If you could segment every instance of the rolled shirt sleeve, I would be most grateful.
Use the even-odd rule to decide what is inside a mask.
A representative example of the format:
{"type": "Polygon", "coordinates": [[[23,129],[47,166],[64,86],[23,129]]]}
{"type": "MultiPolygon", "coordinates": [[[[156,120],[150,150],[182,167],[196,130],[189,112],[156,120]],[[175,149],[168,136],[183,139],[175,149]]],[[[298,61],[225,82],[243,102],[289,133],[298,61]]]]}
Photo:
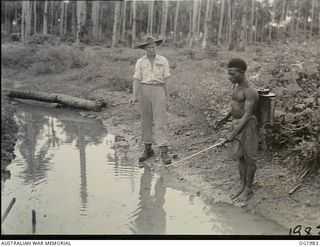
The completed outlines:
{"type": "Polygon", "coordinates": [[[138,59],[135,66],[135,71],[133,77],[133,78],[141,81],[142,79],[141,63],[141,61],[142,60],[138,59]]]}

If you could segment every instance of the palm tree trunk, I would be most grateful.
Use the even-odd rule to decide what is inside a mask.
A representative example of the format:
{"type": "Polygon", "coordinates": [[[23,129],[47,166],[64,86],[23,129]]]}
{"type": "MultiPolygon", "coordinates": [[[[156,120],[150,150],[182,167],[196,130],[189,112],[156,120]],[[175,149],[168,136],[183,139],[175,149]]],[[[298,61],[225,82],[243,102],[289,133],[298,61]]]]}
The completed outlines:
{"type": "Polygon", "coordinates": [[[174,23],[174,42],[176,42],[177,32],[177,28],[179,13],[180,1],[177,1],[176,6],[175,16],[174,23]]]}
{"type": "Polygon", "coordinates": [[[228,27],[229,25],[228,32],[228,46],[229,48],[232,42],[232,21],[231,6],[231,0],[228,0],[228,25],[229,23],[228,27]]]}
{"type": "MultiPolygon", "coordinates": [[[[256,12],[255,19],[255,23],[254,28],[255,26],[254,31],[254,42],[257,42],[257,38],[258,26],[258,12],[257,10],[256,12]]],[[[258,10],[257,5],[256,8],[258,10]]]]}
{"type": "Polygon", "coordinates": [[[307,28],[308,16],[309,15],[305,14],[304,19],[304,32],[305,40],[307,37],[307,28]]]}
{"type": "Polygon", "coordinates": [[[67,32],[67,27],[68,13],[68,9],[69,3],[66,3],[65,5],[64,12],[65,10],[64,17],[64,34],[68,33],[67,32]]]}
{"type": "Polygon", "coordinates": [[[298,14],[296,26],[296,35],[299,31],[300,18],[301,16],[300,17],[301,13],[301,4],[299,0],[298,3],[298,14]]]}
{"type": "MultiPolygon", "coordinates": [[[[192,13],[192,7],[190,7],[189,10],[189,37],[190,35],[189,39],[191,38],[192,28],[192,22],[193,24],[192,18],[193,20],[192,13]]],[[[189,42],[189,40],[187,41],[189,42]]]]}
{"type": "Polygon", "coordinates": [[[225,0],[221,0],[221,5],[220,20],[219,25],[218,40],[218,45],[220,46],[222,42],[222,30],[223,26],[224,12],[225,4],[225,0]]]}
{"type": "Polygon", "coordinates": [[[192,24],[191,35],[189,45],[190,49],[192,47],[194,42],[197,31],[197,21],[199,4],[197,0],[194,0],[193,3],[194,3],[192,20],[192,24]]]}
{"type": "Polygon", "coordinates": [[[198,38],[199,36],[200,31],[201,17],[201,9],[202,3],[201,5],[201,0],[197,0],[199,1],[198,4],[198,13],[197,18],[198,16],[197,24],[198,22],[197,26],[197,30],[196,33],[198,38]]]}
{"type": "Polygon", "coordinates": [[[63,30],[64,32],[64,21],[65,9],[64,11],[65,6],[63,5],[65,5],[64,1],[61,1],[61,7],[60,12],[61,10],[60,21],[60,33],[61,37],[64,33],[63,30]]]}
{"type": "Polygon", "coordinates": [[[118,44],[119,38],[119,30],[120,14],[120,1],[116,1],[115,4],[115,8],[114,21],[113,30],[112,43],[112,47],[114,47],[118,44]]]}
{"type": "Polygon", "coordinates": [[[148,9],[148,18],[147,33],[148,35],[152,34],[153,28],[152,29],[153,22],[152,24],[153,20],[153,12],[154,4],[153,0],[152,0],[147,4],[149,4],[148,9]]]}
{"type": "Polygon", "coordinates": [[[27,1],[22,1],[22,13],[21,30],[21,41],[24,42],[29,39],[31,32],[31,11],[30,7],[31,5],[29,0],[27,1]]]}
{"type": "Polygon", "coordinates": [[[71,32],[73,37],[76,37],[77,33],[77,5],[76,7],[77,3],[75,2],[71,2],[72,15],[71,19],[72,23],[71,24],[71,32]]]}
{"type": "Polygon", "coordinates": [[[273,4],[272,17],[272,22],[269,29],[269,41],[273,40],[272,39],[272,25],[274,24],[275,20],[275,12],[276,0],[274,0],[273,4]]]}
{"type": "Polygon", "coordinates": [[[44,12],[43,21],[43,35],[46,35],[48,32],[48,0],[45,0],[44,12]]]}
{"type": "Polygon", "coordinates": [[[36,7],[37,1],[33,1],[33,10],[34,18],[33,33],[36,34],[37,32],[37,5],[36,7]]]}
{"type": "Polygon", "coordinates": [[[313,34],[314,20],[314,14],[315,10],[314,12],[315,8],[315,0],[312,0],[312,6],[311,21],[310,35],[310,39],[311,38],[313,34]]]}
{"type": "Polygon", "coordinates": [[[84,30],[86,22],[86,1],[76,1],[77,19],[77,29],[76,42],[79,44],[83,35],[84,35],[85,30],[84,30]]]}
{"type": "Polygon", "coordinates": [[[252,0],[251,11],[251,16],[250,31],[250,41],[252,44],[253,40],[253,35],[254,29],[253,31],[254,24],[254,20],[255,0],[252,0]]]}
{"type": "Polygon", "coordinates": [[[318,26],[317,31],[318,29],[318,35],[320,35],[320,3],[318,2],[317,1],[318,8],[318,12],[317,10],[318,14],[318,26]]]}
{"type": "MultiPolygon", "coordinates": [[[[291,24],[290,31],[292,37],[294,33],[294,25],[296,20],[296,16],[295,11],[292,15],[291,22],[291,24]]],[[[294,0],[293,7],[294,11],[297,7],[297,0],[294,0]]]]}
{"type": "Polygon", "coordinates": [[[132,48],[135,48],[136,34],[136,4],[135,0],[133,0],[132,3],[132,48]]]}
{"type": "Polygon", "coordinates": [[[123,13],[122,26],[121,41],[122,42],[124,42],[125,38],[126,30],[126,19],[127,21],[126,17],[127,1],[125,0],[124,2],[123,9],[123,13]]]}
{"type": "Polygon", "coordinates": [[[210,14],[212,11],[212,0],[207,0],[206,13],[205,21],[204,26],[204,31],[202,45],[202,50],[205,50],[207,46],[208,35],[209,29],[209,24],[211,20],[211,16],[210,14]]]}
{"type": "Polygon", "coordinates": [[[98,40],[99,36],[99,19],[100,1],[92,1],[92,26],[93,24],[92,32],[93,38],[94,40],[98,40]]]}
{"type": "Polygon", "coordinates": [[[167,23],[168,7],[169,4],[167,0],[165,0],[163,1],[162,10],[161,27],[161,35],[162,39],[166,40],[166,33],[167,23]]]}
{"type": "Polygon", "coordinates": [[[149,31],[152,36],[153,32],[154,20],[154,1],[152,0],[151,3],[151,11],[150,16],[151,20],[150,23],[150,29],[149,31]]]}

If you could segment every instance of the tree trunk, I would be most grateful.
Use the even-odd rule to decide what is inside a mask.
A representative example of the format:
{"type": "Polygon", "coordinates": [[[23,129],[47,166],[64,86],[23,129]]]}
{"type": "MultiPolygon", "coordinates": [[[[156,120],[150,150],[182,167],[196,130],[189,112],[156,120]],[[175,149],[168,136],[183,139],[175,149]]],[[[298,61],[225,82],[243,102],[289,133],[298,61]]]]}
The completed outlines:
{"type": "Polygon", "coordinates": [[[125,0],[124,2],[123,9],[123,13],[122,26],[121,41],[122,42],[124,42],[125,38],[126,30],[126,19],[127,21],[126,17],[127,1],[125,0]]]}
{"type": "Polygon", "coordinates": [[[115,4],[115,8],[114,21],[113,28],[112,41],[112,45],[111,47],[113,48],[118,45],[119,40],[119,36],[120,16],[120,1],[116,1],[115,4]]]}
{"type": "Polygon", "coordinates": [[[195,38],[197,34],[197,21],[198,17],[197,19],[198,14],[199,2],[197,0],[193,0],[193,7],[192,24],[191,35],[189,45],[190,49],[193,45],[195,40],[195,38]]]}
{"type": "Polygon", "coordinates": [[[133,1],[131,2],[132,4],[131,5],[129,19],[129,25],[132,26],[133,22],[132,24],[133,20],[133,1]]]}
{"type": "Polygon", "coordinates": [[[64,23],[65,9],[65,5],[64,1],[61,1],[60,6],[61,4],[60,11],[61,11],[60,14],[60,35],[63,36],[64,32],[64,23]]]}
{"type": "Polygon", "coordinates": [[[23,91],[17,90],[9,90],[8,95],[8,97],[13,98],[17,98],[34,100],[46,102],[56,103],[63,104],[63,105],[71,107],[84,109],[89,110],[93,110],[97,111],[101,110],[104,105],[105,107],[105,103],[101,102],[96,102],[75,97],[70,96],[68,95],[52,93],[40,92],[23,91]]]}
{"type": "Polygon", "coordinates": [[[162,6],[162,10],[161,27],[161,36],[164,41],[166,38],[167,19],[168,11],[168,4],[169,4],[167,0],[164,0],[162,6]]]}
{"type": "Polygon", "coordinates": [[[135,49],[136,35],[136,1],[134,0],[132,2],[132,44],[131,44],[133,49],[134,47],[135,49]]]}
{"type": "Polygon", "coordinates": [[[76,1],[77,19],[77,30],[76,41],[78,45],[82,40],[85,33],[86,15],[86,1],[76,1]]]}
{"type": "Polygon", "coordinates": [[[258,26],[258,6],[256,6],[256,12],[255,10],[256,14],[255,17],[255,21],[254,28],[255,26],[254,30],[254,34],[253,41],[256,42],[257,42],[257,38],[258,26]]]}
{"type": "Polygon", "coordinates": [[[48,0],[45,0],[44,10],[43,23],[43,35],[47,35],[48,31],[48,0]]]}
{"type": "Polygon", "coordinates": [[[193,21],[191,20],[193,20],[192,13],[192,7],[190,7],[189,12],[189,36],[188,43],[190,38],[191,38],[192,29],[192,25],[193,21]]]}
{"type": "Polygon", "coordinates": [[[147,4],[149,4],[148,13],[148,18],[147,33],[148,35],[152,35],[153,29],[153,17],[154,1],[152,0],[147,4]]]}
{"type": "MultiPolygon", "coordinates": [[[[290,25],[291,23],[290,31],[292,37],[294,33],[294,25],[296,20],[296,16],[295,11],[293,14],[292,12],[292,17],[290,21],[291,21],[290,25]]],[[[297,0],[294,0],[293,7],[294,11],[297,7],[297,0]]]]}
{"type": "Polygon", "coordinates": [[[283,0],[283,3],[281,15],[281,23],[283,24],[286,18],[285,16],[286,14],[285,15],[286,9],[286,0],[283,0]]]}
{"type": "Polygon", "coordinates": [[[269,36],[268,38],[271,43],[272,37],[272,31],[273,25],[275,21],[275,12],[276,0],[274,0],[273,4],[272,15],[272,21],[270,25],[269,32],[269,36]]]}
{"type": "Polygon", "coordinates": [[[69,3],[66,3],[64,9],[65,10],[64,17],[64,34],[68,33],[67,32],[68,17],[68,11],[69,3]]]}
{"type": "Polygon", "coordinates": [[[49,5],[48,8],[48,13],[49,11],[48,18],[48,33],[53,34],[54,30],[53,27],[54,29],[55,20],[54,5],[55,1],[51,1],[47,4],[49,5]]]}
{"type": "Polygon", "coordinates": [[[36,4],[37,6],[37,1],[33,1],[33,12],[34,16],[33,14],[34,18],[33,33],[36,34],[37,32],[37,8],[36,4]]]}
{"type": "Polygon", "coordinates": [[[223,26],[224,12],[225,4],[225,0],[221,0],[221,7],[220,20],[219,25],[218,40],[218,45],[220,46],[222,42],[221,43],[222,39],[221,41],[222,37],[222,30],[223,26]]]}
{"type": "Polygon", "coordinates": [[[201,17],[201,11],[202,7],[201,9],[202,5],[201,0],[197,0],[199,1],[198,4],[198,16],[197,14],[198,20],[197,29],[196,34],[198,38],[199,36],[200,31],[201,17]]]}
{"type": "Polygon", "coordinates": [[[251,15],[250,30],[250,41],[252,44],[253,40],[254,24],[254,20],[255,4],[255,0],[252,0],[251,11],[251,15]]]}
{"type": "Polygon", "coordinates": [[[144,31],[144,26],[146,26],[142,24],[144,23],[142,23],[144,19],[143,16],[143,11],[139,11],[136,13],[139,13],[138,24],[139,24],[137,30],[137,32],[141,38],[141,35],[144,31]]]}
{"type": "MultiPolygon", "coordinates": [[[[161,8],[155,8],[156,10],[156,14],[157,12],[156,17],[157,15],[156,21],[156,25],[155,23],[156,29],[156,33],[160,35],[161,31],[161,15],[162,13],[161,8]]],[[[161,3],[160,1],[159,3],[161,3]]]]}
{"type": "Polygon", "coordinates": [[[18,10],[17,4],[15,1],[14,8],[14,12],[15,10],[14,14],[14,18],[16,21],[16,26],[15,24],[13,32],[20,32],[18,30],[17,19],[18,15],[18,11],[17,8],[18,10]]]}
{"type": "Polygon", "coordinates": [[[295,30],[296,34],[299,32],[299,27],[300,21],[301,15],[300,17],[301,13],[301,4],[299,0],[298,3],[298,12],[296,26],[296,32],[295,30]]]}
{"type": "Polygon", "coordinates": [[[177,1],[176,4],[175,16],[174,21],[174,42],[176,42],[177,32],[177,28],[179,13],[180,1],[177,1]]]}
{"type": "Polygon", "coordinates": [[[150,34],[153,35],[154,18],[154,1],[152,0],[151,3],[151,12],[150,17],[151,15],[150,30],[150,34]]]}
{"type": "Polygon", "coordinates": [[[228,38],[229,34],[228,36],[229,31],[228,18],[227,14],[228,15],[226,7],[227,7],[227,1],[229,0],[225,0],[225,11],[226,11],[224,20],[223,27],[225,27],[225,29],[223,29],[223,37],[222,41],[223,39],[222,43],[228,45],[228,38]]]}
{"type": "Polygon", "coordinates": [[[283,5],[281,13],[281,25],[283,25],[283,26],[282,30],[285,31],[286,29],[285,23],[286,19],[286,0],[283,0],[283,5]]]}
{"type": "Polygon", "coordinates": [[[99,19],[100,1],[92,1],[92,24],[93,26],[92,31],[92,35],[94,40],[98,40],[99,36],[99,19]]]}
{"type": "Polygon", "coordinates": [[[320,34],[320,5],[319,1],[317,2],[318,8],[318,12],[317,10],[318,14],[318,29],[317,27],[318,32],[317,32],[319,36],[320,34]]]}
{"type": "Polygon", "coordinates": [[[22,1],[22,13],[21,30],[22,30],[21,35],[21,40],[24,42],[30,38],[31,32],[31,2],[28,0],[26,1],[22,1]]]}
{"type": "Polygon", "coordinates": [[[308,14],[306,14],[306,16],[304,18],[304,34],[306,40],[307,38],[307,26],[308,18],[308,14]]]}
{"type": "Polygon", "coordinates": [[[228,0],[228,25],[229,23],[228,28],[229,26],[228,31],[228,47],[229,49],[232,44],[232,17],[231,10],[232,12],[231,7],[231,0],[228,0]]]}
{"type": "Polygon", "coordinates": [[[210,14],[212,11],[212,0],[207,0],[206,13],[204,27],[204,32],[203,36],[202,49],[205,50],[207,46],[208,35],[209,29],[209,24],[211,20],[211,16],[210,14]]]}
{"type": "Polygon", "coordinates": [[[76,37],[77,33],[77,6],[76,2],[71,2],[72,15],[71,18],[72,23],[71,24],[71,29],[72,37],[76,37]]]}
{"type": "Polygon", "coordinates": [[[312,0],[312,6],[311,19],[311,23],[310,34],[310,38],[311,38],[313,34],[314,20],[314,16],[315,4],[315,0],[312,0]]]}
{"type": "Polygon", "coordinates": [[[4,2],[1,2],[1,8],[3,7],[3,9],[1,9],[3,12],[1,12],[5,14],[1,15],[1,23],[5,23],[4,24],[2,27],[4,26],[4,29],[5,33],[9,35],[12,32],[8,31],[10,30],[10,21],[11,23],[10,16],[10,7],[9,5],[10,3],[6,1],[2,1],[4,2]]]}

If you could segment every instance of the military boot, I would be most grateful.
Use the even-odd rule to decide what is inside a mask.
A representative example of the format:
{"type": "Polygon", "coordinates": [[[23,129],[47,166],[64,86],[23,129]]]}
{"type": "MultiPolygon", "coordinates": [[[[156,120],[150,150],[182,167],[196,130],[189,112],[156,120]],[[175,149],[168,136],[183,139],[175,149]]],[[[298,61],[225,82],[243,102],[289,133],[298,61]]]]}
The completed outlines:
{"type": "Polygon", "coordinates": [[[154,155],[154,152],[152,148],[152,144],[145,144],[145,149],[141,157],[139,157],[139,162],[142,162],[146,160],[154,155]]]}
{"type": "Polygon", "coordinates": [[[168,154],[168,147],[166,146],[161,146],[160,148],[161,152],[161,156],[163,163],[167,165],[171,164],[171,159],[168,154]]]}

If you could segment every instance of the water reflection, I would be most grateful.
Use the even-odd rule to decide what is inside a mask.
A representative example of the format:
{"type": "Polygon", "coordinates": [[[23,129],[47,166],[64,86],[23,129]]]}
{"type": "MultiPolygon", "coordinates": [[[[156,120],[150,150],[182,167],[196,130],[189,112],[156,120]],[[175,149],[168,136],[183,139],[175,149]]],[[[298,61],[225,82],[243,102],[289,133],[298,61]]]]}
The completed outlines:
{"type": "Polygon", "coordinates": [[[164,181],[162,175],[157,179],[154,188],[154,194],[152,197],[151,193],[153,174],[151,171],[149,166],[145,166],[143,174],[141,175],[139,197],[140,201],[137,208],[133,213],[132,217],[130,217],[135,219],[131,224],[130,230],[135,234],[164,234],[166,229],[166,213],[163,207],[165,202],[166,187],[164,185],[164,181]]]}
{"type": "Polygon", "coordinates": [[[80,164],[80,193],[81,203],[82,209],[86,209],[87,204],[88,200],[87,185],[87,181],[86,162],[86,154],[85,149],[87,142],[86,142],[82,131],[81,126],[77,126],[78,134],[78,138],[76,146],[79,150],[80,164]]]}
{"type": "Polygon", "coordinates": [[[27,104],[19,104],[19,110],[16,115],[16,119],[19,127],[20,139],[23,140],[19,146],[19,150],[24,160],[27,165],[21,175],[24,179],[26,184],[33,184],[41,181],[45,181],[48,172],[54,164],[51,164],[52,155],[48,155],[49,148],[58,148],[63,143],[69,143],[76,142],[76,147],[79,151],[80,171],[80,188],[81,208],[85,211],[88,201],[88,196],[86,164],[86,147],[91,144],[97,145],[102,142],[107,133],[101,121],[82,119],[77,114],[61,109],[57,109],[39,106],[35,107],[27,104]],[[63,130],[58,134],[56,129],[63,130]]]}
{"type": "Polygon", "coordinates": [[[19,150],[27,165],[22,175],[24,178],[26,184],[30,183],[34,183],[45,178],[46,174],[49,169],[50,158],[47,154],[50,144],[52,139],[50,137],[43,143],[38,144],[37,140],[39,135],[42,135],[43,131],[45,125],[49,125],[48,117],[46,118],[36,112],[24,111],[19,111],[16,115],[17,124],[19,128],[18,137],[22,141],[19,146],[19,150]]]}
{"type": "Polygon", "coordinates": [[[123,137],[115,143],[115,136],[108,135],[102,123],[98,121],[80,118],[77,114],[66,110],[21,104],[16,115],[19,125],[18,139],[16,151],[17,156],[12,165],[12,174],[7,175],[6,185],[2,191],[2,211],[8,205],[13,196],[17,198],[17,204],[4,225],[7,234],[27,234],[32,232],[30,218],[32,209],[37,211],[37,234],[209,234],[213,233],[218,234],[262,232],[271,233],[280,231],[271,224],[267,225],[265,220],[249,216],[243,217],[247,213],[224,206],[205,206],[213,203],[205,204],[199,197],[171,188],[170,180],[165,182],[163,178],[164,171],[151,172],[149,165],[142,169],[137,168],[126,151],[126,141],[123,137]],[[249,223],[251,227],[243,227],[243,222],[249,223]],[[114,148],[116,144],[118,148],[117,154],[114,148]],[[244,229],[239,232],[238,228],[244,229]]]}

